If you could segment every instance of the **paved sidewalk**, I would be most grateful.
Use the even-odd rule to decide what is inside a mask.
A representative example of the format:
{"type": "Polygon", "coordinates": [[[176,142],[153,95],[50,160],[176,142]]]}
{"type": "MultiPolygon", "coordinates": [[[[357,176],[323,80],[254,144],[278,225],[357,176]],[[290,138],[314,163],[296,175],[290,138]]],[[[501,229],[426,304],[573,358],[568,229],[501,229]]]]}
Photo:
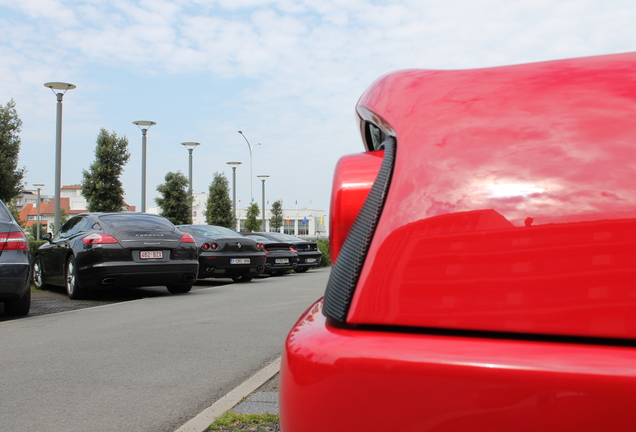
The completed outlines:
{"type": "Polygon", "coordinates": [[[278,373],[266,383],[233,408],[232,410],[239,414],[270,414],[279,415],[279,405],[278,382],[279,375],[278,373]]]}

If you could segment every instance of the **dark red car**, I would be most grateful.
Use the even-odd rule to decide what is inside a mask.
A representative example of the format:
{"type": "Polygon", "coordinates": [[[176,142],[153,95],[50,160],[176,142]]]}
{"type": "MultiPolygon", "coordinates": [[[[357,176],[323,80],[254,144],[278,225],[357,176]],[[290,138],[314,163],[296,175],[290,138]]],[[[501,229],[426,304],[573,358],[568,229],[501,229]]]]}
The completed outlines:
{"type": "Polygon", "coordinates": [[[363,431],[532,431],[587,432],[636,430],[636,93],[636,53],[631,53],[474,70],[406,70],[383,76],[364,93],[357,106],[365,153],[342,158],[335,171],[331,210],[331,257],[334,262],[324,299],[311,306],[290,332],[284,350],[280,389],[281,428],[286,432],[363,431]]]}

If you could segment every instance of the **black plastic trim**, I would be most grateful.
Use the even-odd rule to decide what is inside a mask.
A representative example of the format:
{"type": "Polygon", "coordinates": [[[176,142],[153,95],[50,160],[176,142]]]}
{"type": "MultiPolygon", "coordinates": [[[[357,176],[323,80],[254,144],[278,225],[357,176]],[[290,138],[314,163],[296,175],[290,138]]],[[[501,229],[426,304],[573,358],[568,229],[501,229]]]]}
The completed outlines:
{"type": "Polygon", "coordinates": [[[332,269],[325,293],[323,312],[325,316],[341,322],[345,322],[360,274],[366,258],[370,244],[385,202],[393,170],[396,152],[396,142],[394,137],[389,136],[383,141],[384,157],[377,177],[362,208],[340,250],[337,261],[332,269]]]}

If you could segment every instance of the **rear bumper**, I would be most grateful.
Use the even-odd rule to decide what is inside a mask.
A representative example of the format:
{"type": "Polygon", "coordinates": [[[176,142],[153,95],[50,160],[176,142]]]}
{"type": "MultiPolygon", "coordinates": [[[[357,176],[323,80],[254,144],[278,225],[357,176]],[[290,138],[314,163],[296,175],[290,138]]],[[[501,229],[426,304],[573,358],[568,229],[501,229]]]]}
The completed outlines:
{"type": "Polygon", "coordinates": [[[30,264],[26,263],[22,264],[14,263],[8,264],[0,264],[0,300],[8,300],[21,298],[30,288],[30,275],[31,269],[30,264]]]}
{"type": "Polygon", "coordinates": [[[115,286],[122,287],[134,286],[138,287],[147,286],[167,286],[183,282],[197,281],[198,261],[179,261],[167,263],[150,263],[146,264],[132,263],[105,263],[78,269],[77,275],[80,286],[88,288],[106,288],[115,286]]]}
{"type": "Polygon", "coordinates": [[[298,258],[297,267],[318,267],[321,262],[322,253],[312,253],[310,252],[306,253],[298,252],[298,258]]]}
{"type": "Polygon", "coordinates": [[[227,256],[209,256],[201,255],[199,258],[199,278],[214,278],[231,277],[249,275],[257,276],[264,271],[266,258],[264,254],[259,255],[227,256]],[[231,259],[244,259],[249,258],[250,264],[231,264],[231,259]]]}
{"type": "Polygon", "coordinates": [[[432,335],[420,333],[357,330],[332,327],[322,314],[320,301],[309,309],[293,328],[286,341],[280,378],[280,397],[281,429],[288,432],[416,430],[441,432],[460,431],[542,431],[578,432],[606,430],[619,431],[636,431],[636,360],[636,348],[432,335]]]}

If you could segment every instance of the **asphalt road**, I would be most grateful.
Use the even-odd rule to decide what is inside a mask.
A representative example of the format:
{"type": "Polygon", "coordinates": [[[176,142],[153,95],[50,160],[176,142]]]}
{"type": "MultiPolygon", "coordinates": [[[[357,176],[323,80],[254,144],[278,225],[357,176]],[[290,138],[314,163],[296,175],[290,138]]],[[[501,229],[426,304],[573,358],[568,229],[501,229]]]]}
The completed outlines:
{"type": "Polygon", "coordinates": [[[101,431],[171,432],[223,396],[280,355],[285,336],[300,314],[324,292],[329,270],[321,269],[302,274],[256,280],[245,284],[226,284],[212,281],[209,288],[198,283],[196,290],[184,295],[166,295],[161,288],[148,290],[152,293],[138,300],[110,299],[100,306],[0,322],[0,431],[14,432],[39,430],[73,432],[101,431]]]}

